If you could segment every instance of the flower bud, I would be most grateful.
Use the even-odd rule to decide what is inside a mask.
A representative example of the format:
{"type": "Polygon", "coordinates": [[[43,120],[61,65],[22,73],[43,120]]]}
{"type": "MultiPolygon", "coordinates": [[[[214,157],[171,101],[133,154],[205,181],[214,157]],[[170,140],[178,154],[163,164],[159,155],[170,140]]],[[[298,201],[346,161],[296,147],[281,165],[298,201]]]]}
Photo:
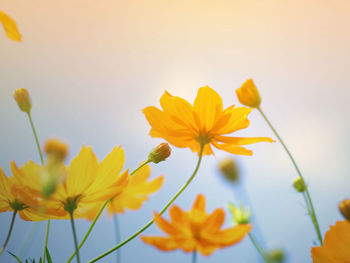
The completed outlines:
{"type": "Polygon", "coordinates": [[[298,178],[295,178],[293,182],[293,186],[297,192],[305,192],[307,187],[304,181],[301,177],[296,177],[298,178]]]}
{"type": "Polygon", "coordinates": [[[347,199],[343,200],[343,201],[339,203],[339,209],[341,213],[344,217],[346,219],[349,221],[350,221],[350,199],[347,199]]]}
{"type": "Polygon", "coordinates": [[[242,86],[238,89],[236,91],[237,96],[241,104],[245,105],[246,106],[254,108],[258,108],[259,107],[261,102],[261,98],[256,86],[255,85],[252,79],[249,79],[245,82],[244,82],[242,86]]]}
{"type": "Polygon", "coordinates": [[[227,179],[229,182],[236,183],[239,181],[239,173],[238,168],[235,161],[231,158],[225,158],[220,161],[218,165],[219,170],[225,179],[227,179]]]}
{"type": "Polygon", "coordinates": [[[48,158],[54,159],[57,161],[63,162],[66,157],[67,157],[68,151],[68,145],[65,143],[57,139],[51,138],[46,141],[44,145],[44,152],[50,157],[48,158]]]}
{"type": "Polygon", "coordinates": [[[161,143],[149,153],[148,160],[151,162],[158,163],[165,160],[169,157],[171,153],[171,149],[168,143],[161,143]]]}
{"type": "Polygon", "coordinates": [[[16,101],[19,107],[22,111],[27,113],[29,114],[32,107],[31,100],[28,90],[24,88],[19,88],[21,89],[16,89],[14,93],[14,98],[16,101]]]}
{"type": "Polygon", "coordinates": [[[280,248],[276,248],[268,252],[268,258],[269,258],[271,262],[276,263],[283,263],[285,260],[285,255],[284,251],[280,248]]]}
{"type": "Polygon", "coordinates": [[[243,207],[241,204],[240,208],[236,207],[233,203],[229,203],[228,207],[230,212],[231,213],[233,222],[239,225],[242,224],[246,224],[250,223],[251,219],[251,212],[249,207],[243,207]]]}

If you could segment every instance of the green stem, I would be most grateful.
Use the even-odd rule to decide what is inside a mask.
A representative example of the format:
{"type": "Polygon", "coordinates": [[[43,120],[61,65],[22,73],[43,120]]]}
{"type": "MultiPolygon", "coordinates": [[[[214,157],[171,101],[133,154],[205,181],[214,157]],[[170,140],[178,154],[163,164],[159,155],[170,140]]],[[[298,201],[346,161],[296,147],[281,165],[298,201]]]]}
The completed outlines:
{"type": "MultiPolygon", "coordinates": [[[[117,214],[114,214],[113,218],[114,220],[115,230],[116,234],[115,232],[116,241],[117,245],[121,240],[120,231],[119,222],[117,214]]],[[[119,263],[121,262],[121,251],[119,250],[117,250],[116,255],[116,262],[119,263]]]]}
{"type": "MultiPolygon", "coordinates": [[[[106,200],[98,212],[88,230],[80,244],[78,248],[81,249],[81,248],[84,244],[92,231],[97,221],[101,215],[103,211],[107,205],[113,198],[106,200]]],[[[137,171],[150,162],[151,161],[147,160],[142,163],[134,170],[130,173],[130,176],[137,172],[137,171]]],[[[68,260],[67,263],[70,263],[73,259],[76,254],[76,251],[75,251],[68,260]]]]}
{"type": "Polygon", "coordinates": [[[197,251],[193,251],[192,254],[192,263],[196,263],[197,261],[197,251]]]}
{"type": "Polygon", "coordinates": [[[30,123],[35,139],[36,143],[39,153],[42,165],[44,165],[44,161],[43,156],[40,145],[36,131],[33,123],[32,118],[30,113],[28,113],[28,116],[30,123]]]}
{"type": "Polygon", "coordinates": [[[254,236],[252,235],[254,234],[249,233],[248,235],[251,241],[258,252],[259,253],[266,263],[271,263],[271,262],[266,254],[258,243],[254,236]]]}
{"type": "MultiPolygon", "coordinates": [[[[30,123],[34,136],[36,144],[40,157],[42,165],[44,165],[44,160],[40,145],[35,127],[32,119],[31,114],[32,113],[28,112],[28,116],[30,123]]],[[[43,263],[45,263],[46,257],[46,253],[48,241],[50,225],[50,219],[48,219],[47,222],[45,238],[45,242],[43,254],[43,263]]]]}
{"type": "Polygon", "coordinates": [[[130,176],[134,175],[137,171],[152,161],[148,160],[146,161],[145,161],[134,170],[130,173],[130,176]]]}
{"type": "Polygon", "coordinates": [[[70,218],[71,224],[74,240],[75,249],[77,257],[77,262],[80,263],[80,259],[78,243],[77,238],[75,226],[73,213],[75,212],[71,211],[68,213],[70,214],[70,218]]]}
{"type": "Polygon", "coordinates": [[[12,232],[15,220],[17,214],[17,210],[14,210],[10,226],[8,234],[3,246],[1,250],[0,251],[0,255],[2,254],[8,243],[12,232]]]}
{"type": "MultiPolygon", "coordinates": [[[[202,158],[204,145],[201,145],[200,153],[199,154],[199,158],[195,169],[192,175],[191,176],[187,181],[171,199],[159,213],[161,216],[175,200],[186,188],[191,182],[194,178],[199,168],[202,158]]],[[[125,240],[99,256],[88,262],[92,263],[97,261],[108,255],[126,244],[130,241],[132,240],[149,227],[154,223],[154,219],[150,221],[143,227],[138,231],[125,240]]]]}
{"type": "Polygon", "coordinates": [[[46,252],[47,248],[46,250],[47,247],[49,234],[50,224],[50,219],[47,220],[46,230],[45,241],[44,245],[43,258],[43,263],[45,263],[46,257],[46,252]]]}
{"type": "Polygon", "coordinates": [[[259,106],[257,109],[261,114],[274,133],[277,138],[282,145],[288,155],[294,166],[298,174],[302,181],[306,186],[306,191],[305,189],[306,196],[305,200],[306,204],[310,211],[310,213],[309,214],[315,229],[319,241],[322,246],[323,242],[321,233],[315,210],[313,204],[308,188],[306,184],[303,176],[297,164],[292,155],[285,144],[282,139],[277,132],[259,106]]]}

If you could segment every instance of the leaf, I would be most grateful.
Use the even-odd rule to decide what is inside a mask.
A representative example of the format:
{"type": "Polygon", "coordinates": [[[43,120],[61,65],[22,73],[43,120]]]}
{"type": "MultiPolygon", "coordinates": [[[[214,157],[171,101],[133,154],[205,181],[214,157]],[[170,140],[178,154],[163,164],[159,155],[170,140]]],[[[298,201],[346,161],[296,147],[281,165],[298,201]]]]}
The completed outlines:
{"type": "Polygon", "coordinates": [[[7,251],[10,255],[14,257],[19,263],[23,263],[17,256],[9,251],[7,251]]]}
{"type": "Polygon", "coordinates": [[[49,252],[48,248],[46,246],[46,251],[47,259],[48,263],[53,263],[52,259],[49,252]]]}

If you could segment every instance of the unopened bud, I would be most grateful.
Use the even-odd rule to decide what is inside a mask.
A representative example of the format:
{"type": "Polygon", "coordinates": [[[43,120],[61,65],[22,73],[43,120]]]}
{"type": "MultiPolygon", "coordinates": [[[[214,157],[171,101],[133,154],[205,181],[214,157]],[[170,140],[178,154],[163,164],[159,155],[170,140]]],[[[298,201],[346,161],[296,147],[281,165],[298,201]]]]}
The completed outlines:
{"type": "Polygon", "coordinates": [[[32,106],[31,99],[28,90],[24,88],[19,88],[21,89],[16,89],[14,93],[14,98],[16,101],[19,107],[23,112],[30,113],[32,106]]]}
{"type": "Polygon", "coordinates": [[[246,224],[250,223],[251,219],[251,212],[249,207],[243,207],[241,204],[240,208],[236,207],[233,203],[229,203],[228,207],[230,212],[232,216],[232,221],[237,224],[239,225],[242,224],[246,224]]]}
{"type": "Polygon", "coordinates": [[[269,258],[271,262],[276,263],[283,263],[285,260],[285,255],[284,251],[280,248],[278,248],[271,250],[268,254],[268,258],[269,258]]]}
{"type": "Polygon", "coordinates": [[[239,100],[243,105],[254,108],[258,108],[259,107],[261,102],[261,98],[256,86],[252,79],[249,79],[245,82],[244,82],[240,88],[236,90],[236,93],[239,100]]]}
{"type": "Polygon", "coordinates": [[[298,178],[295,178],[293,182],[293,186],[297,192],[305,192],[307,188],[307,187],[304,181],[301,177],[296,177],[298,178]]]}
{"type": "Polygon", "coordinates": [[[350,199],[347,199],[343,200],[343,201],[339,203],[339,209],[341,213],[344,217],[346,219],[349,221],[350,221],[350,199]]]}
{"type": "Polygon", "coordinates": [[[44,151],[49,157],[50,158],[56,160],[54,161],[58,161],[62,162],[67,157],[68,153],[68,145],[64,142],[61,141],[57,139],[52,138],[47,140],[44,145],[44,151]]]}
{"type": "Polygon", "coordinates": [[[45,199],[49,199],[52,194],[55,193],[56,189],[57,189],[58,185],[64,181],[66,176],[66,171],[64,166],[62,162],[58,162],[51,159],[50,159],[48,163],[41,173],[41,178],[42,192],[45,199]]]}
{"type": "Polygon", "coordinates": [[[151,162],[158,163],[165,160],[169,157],[171,153],[171,149],[168,143],[161,143],[149,153],[148,160],[151,162]]]}
{"type": "Polygon", "coordinates": [[[235,161],[233,159],[229,158],[225,158],[220,161],[218,166],[219,170],[223,176],[224,178],[233,183],[237,183],[239,180],[239,173],[238,168],[235,161]]]}

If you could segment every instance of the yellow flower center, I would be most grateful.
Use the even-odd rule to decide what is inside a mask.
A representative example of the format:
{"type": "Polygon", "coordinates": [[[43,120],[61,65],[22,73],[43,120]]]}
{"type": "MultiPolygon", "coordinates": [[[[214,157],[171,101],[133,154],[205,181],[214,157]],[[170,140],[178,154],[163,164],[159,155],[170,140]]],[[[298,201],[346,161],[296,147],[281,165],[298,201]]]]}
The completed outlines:
{"type": "Polygon", "coordinates": [[[200,144],[204,146],[205,145],[211,142],[211,141],[214,136],[213,136],[208,133],[204,134],[200,133],[198,137],[195,138],[200,144]]]}

